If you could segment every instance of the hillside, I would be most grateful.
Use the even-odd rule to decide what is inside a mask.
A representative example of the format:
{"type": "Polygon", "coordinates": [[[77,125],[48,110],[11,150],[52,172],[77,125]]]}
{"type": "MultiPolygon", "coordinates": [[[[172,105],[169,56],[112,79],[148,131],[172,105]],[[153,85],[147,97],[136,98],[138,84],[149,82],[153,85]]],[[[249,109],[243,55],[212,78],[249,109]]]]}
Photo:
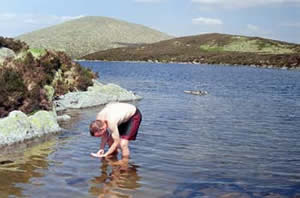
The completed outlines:
{"type": "Polygon", "coordinates": [[[296,67],[300,67],[300,45],[279,41],[255,37],[248,37],[244,36],[220,34],[215,33],[213,34],[207,34],[192,36],[176,38],[151,44],[146,44],[124,48],[120,48],[101,51],[82,57],[82,59],[93,60],[122,61],[148,61],[171,62],[190,62],[197,63],[220,64],[245,65],[270,66],[293,68],[296,67]]]}
{"type": "Polygon", "coordinates": [[[102,50],[119,47],[130,46],[135,44],[148,43],[152,43],[172,38],[171,36],[147,27],[123,21],[105,17],[88,16],[65,22],[64,23],[46,28],[22,35],[21,35],[16,38],[25,41],[32,48],[43,48],[64,51],[73,58],[77,58],[95,52],[102,50]]]}

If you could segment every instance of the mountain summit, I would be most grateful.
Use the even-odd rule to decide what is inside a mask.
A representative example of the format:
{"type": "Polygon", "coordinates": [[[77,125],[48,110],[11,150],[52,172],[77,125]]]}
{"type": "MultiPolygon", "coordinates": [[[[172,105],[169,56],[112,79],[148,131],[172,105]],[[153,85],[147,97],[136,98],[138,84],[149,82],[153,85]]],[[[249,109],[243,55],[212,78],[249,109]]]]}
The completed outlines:
{"type": "Polygon", "coordinates": [[[22,35],[18,36],[17,38],[29,44],[31,48],[44,48],[64,51],[73,58],[77,58],[98,51],[112,48],[130,46],[137,44],[152,43],[172,38],[171,36],[150,28],[140,25],[105,17],[93,16],[88,16],[73,20],[72,20],[53,26],[22,35]]]}

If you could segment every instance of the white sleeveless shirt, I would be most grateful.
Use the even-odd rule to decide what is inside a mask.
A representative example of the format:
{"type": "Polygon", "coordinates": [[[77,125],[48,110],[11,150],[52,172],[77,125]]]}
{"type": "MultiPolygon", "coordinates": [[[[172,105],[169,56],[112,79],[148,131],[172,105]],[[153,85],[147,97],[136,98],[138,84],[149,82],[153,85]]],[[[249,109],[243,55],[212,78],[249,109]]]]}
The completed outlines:
{"type": "MultiPolygon", "coordinates": [[[[134,115],[136,111],[136,107],[134,105],[126,103],[109,103],[98,113],[96,119],[99,120],[103,120],[103,121],[107,120],[108,124],[111,125],[115,125],[117,126],[127,121],[134,115]]],[[[111,126],[108,127],[111,128],[111,126]]]]}

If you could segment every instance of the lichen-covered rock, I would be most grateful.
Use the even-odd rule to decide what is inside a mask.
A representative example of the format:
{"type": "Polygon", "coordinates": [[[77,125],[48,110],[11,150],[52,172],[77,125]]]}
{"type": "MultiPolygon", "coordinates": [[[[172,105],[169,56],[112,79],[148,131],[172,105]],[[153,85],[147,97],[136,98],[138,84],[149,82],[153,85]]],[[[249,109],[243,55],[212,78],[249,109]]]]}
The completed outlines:
{"type": "Polygon", "coordinates": [[[94,92],[90,92],[86,91],[88,92],[70,92],[59,98],[58,100],[54,101],[54,103],[56,106],[56,108],[58,111],[66,109],[75,109],[89,107],[100,105],[104,104],[108,102],[110,98],[106,95],[99,93],[94,92]]]}
{"type": "Polygon", "coordinates": [[[72,109],[83,108],[101,105],[116,101],[130,101],[139,100],[143,98],[117,85],[113,84],[109,84],[105,85],[94,80],[94,85],[88,88],[88,91],[75,92],[71,92],[64,95],[54,102],[58,111],[66,109],[72,109]]]}
{"type": "Polygon", "coordinates": [[[30,128],[30,122],[28,117],[23,113],[19,111],[12,111],[9,115],[9,116],[3,119],[0,119],[0,145],[5,144],[9,144],[15,142],[17,142],[23,140],[26,135],[30,133],[31,129],[30,128]]]}
{"type": "Polygon", "coordinates": [[[134,93],[123,88],[118,85],[110,83],[109,84],[101,86],[98,90],[99,92],[107,95],[116,97],[116,100],[119,101],[127,101],[141,99],[140,97],[134,94],[134,93]]]}
{"type": "Polygon", "coordinates": [[[29,116],[29,118],[31,126],[33,132],[38,136],[51,132],[54,132],[60,129],[59,125],[58,125],[56,116],[52,113],[54,112],[42,111],[38,111],[38,112],[31,116],[29,116]]]}
{"type": "Polygon", "coordinates": [[[43,134],[60,131],[61,129],[58,124],[56,120],[56,115],[54,112],[40,111],[29,117],[21,111],[12,111],[8,116],[0,120],[0,146],[7,145],[18,142],[21,142],[27,139],[30,139],[34,137],[38,137],[43,135],[43,134]]]}

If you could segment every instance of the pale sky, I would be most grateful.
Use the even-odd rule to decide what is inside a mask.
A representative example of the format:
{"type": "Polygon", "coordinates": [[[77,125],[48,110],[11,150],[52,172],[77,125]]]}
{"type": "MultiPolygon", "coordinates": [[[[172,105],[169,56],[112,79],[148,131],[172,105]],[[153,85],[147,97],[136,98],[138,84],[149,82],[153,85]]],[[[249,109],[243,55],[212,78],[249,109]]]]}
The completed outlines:
{"type": "Polygon", "coordinates": [[[0,0],[0,36],[12,37],[53,25],[72,19],[84,16],[102,16],[109,17],[147,26],[168,34],[175,36],[180,36],[195,35],[214,32],[221,33],[251,36],[256,36],[296,43],[300,43],[300,0],[50,0],[0,0]]]}

